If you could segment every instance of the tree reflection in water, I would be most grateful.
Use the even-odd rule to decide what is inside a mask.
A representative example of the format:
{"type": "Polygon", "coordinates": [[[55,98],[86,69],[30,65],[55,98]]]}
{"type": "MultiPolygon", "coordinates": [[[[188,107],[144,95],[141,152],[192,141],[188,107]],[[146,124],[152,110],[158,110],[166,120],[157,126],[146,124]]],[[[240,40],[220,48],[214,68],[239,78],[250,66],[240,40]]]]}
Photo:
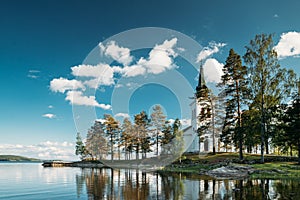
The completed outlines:
{"type": "Polygon", "coordinates": [[[137,170],[130,170],[96,169],[84,168],[81,173],[76,175],[77,194],[78,198],[86,194],[90,200],[115,199],[134,200],[157,199],[164,199],[168,200],[175,199],[226,199],[258,199],[266,200],[271,199],[300,199],[300,184],[299,180],[268,180],[264,179],[258,180],[213,180],[208,177],[193,175],[185,175],[178,173],[148,173],[137,170]]]}

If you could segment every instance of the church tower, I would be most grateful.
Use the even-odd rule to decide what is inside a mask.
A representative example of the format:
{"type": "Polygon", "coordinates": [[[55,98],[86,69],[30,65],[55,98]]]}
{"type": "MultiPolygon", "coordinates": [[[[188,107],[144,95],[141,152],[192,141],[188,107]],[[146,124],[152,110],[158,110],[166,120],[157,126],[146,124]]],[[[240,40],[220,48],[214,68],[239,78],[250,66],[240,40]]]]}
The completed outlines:
{"type": "Polygon", "coordinates": [[[199,143],[198,129],[200,128],[199,115],[201,112],[206,113],[211,111],[206,108],[207,106],[205,105],[210,105],[209,98],[209,90],[205,83],[203,66],[201,64],[199,74],[198,83],[194,96],[190,105],[192,115],[191,118],[191,126],[186,128],[184,131],[184,135],[187,147],[186,152],[198,152],[200,149],[200,152],[204,152],[211,151],[210,147],[210,140],[208,134],[202,134],[202,138],[199,143]]]}

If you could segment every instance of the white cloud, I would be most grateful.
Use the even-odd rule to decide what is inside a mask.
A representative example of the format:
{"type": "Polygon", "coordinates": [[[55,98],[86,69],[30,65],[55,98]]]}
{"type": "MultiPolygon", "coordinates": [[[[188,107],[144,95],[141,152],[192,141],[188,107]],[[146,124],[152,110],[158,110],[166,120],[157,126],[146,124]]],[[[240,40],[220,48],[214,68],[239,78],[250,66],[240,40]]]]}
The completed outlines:
{"type": "Polygon", "coordinates": [[[47,113],[47,114],[42,115],[43,117],[51,119],[56,118],[56,115],[51,113],[47,113]]]}
{"type": "MultiPolygon", "coordinates": [[[[191,119],[180,119],[180,124],[181,122],[182,127],[190,126],[191,124],[191,119]]],[[[171,123],[169,124],[172,124],[176,121],[173,119],[172,119],[167,120],[171,123]]]]}
{"type": "Polygon", "coordinates": [[[1,144],[0,146],[0,150],[3,154],[12,155],[18,155],[45,160],[59,159],[60,160],[78,160],[78,157],[74,155],[74,144],[66,141],[62,142],[47,141],[37,144],[26,145],[14,144],[1,144]]]}
{"type": "Polygon", "coordinates": [[[293,32],[289,32],[281,34],[280,40],[279,40],[278,44],[274,47],[278,54],[279,59],[280,58],[284,58],[290,56],[299,56],[300,54],[300,32],[299,32],[291,31],[293,32]]]}
{"type": "Polygon", "coordinates": [[[122,67],[122,72],[125,77],[133,77],[141,75],[145,75],[146,74],[146,70],[143,66],[139,65],[133,65],[131,66],[127,66],[123,68],[122,67]]]}
{"type": "Polygon", "coordinates": [[[28,74],[27,77],[30,78],[35,79],[39,78],[39,76],[31,74],[28,74]]]}
{"type": "Polygon", "coordinates": [[[54,108],[54,106],[50,105],[47,107],[50,109],[54,108]]]}
{"type": "Polygon", "coordinates": [[[68,90],[72,90],[79,89],[85,90],[85,87],[80,81],[76,80],[69,80],[61,77],[58,79],[53,79],[50,83],[50,89],[55,92],[59,92],[63,93],[68,90]]]}
{"type": "Polygon", "coordinates": [[[217,60],[213,58],[210,58],[206,60],[203,66],[205,79],[208,82],[212,82],[219,83],[221,81],[221,77],[223,74],[223,73],[222,69],[224,65],[223,64],[218,62],[217,60]]]}
{"type": "Polygon", "coordinates": [[[104,119],[97,119],[94,121],[101,122],[103,124],[107,121],[104,119]]]}
{"type": "Polygon", "coordinates": [[[274,18],[278,18],[280,16],[278,14],[274,14],[273,16],[274,18]]]}
{"type": "Polygon", "coordinates": [[[224,47],[227,44],[223,43],[210,42],[208,47],[204,47],[199,53],[197,57],[197,62],[200,62],[206,59],[213,54],[214,54],[220,51],[220,48],[224,47]]]}
{"type": "Polygon", "coordinates": [[[90,87],[95,89],[99,87],[101,85],[113,85],[114,83],[114,78],[113,80],[114,73],[114,69],[116,70],[119,68],[117,67],[113,68],[108,65],[109,64],[103,64],[101,63],[95,66],[91,65],[81,65],[72,67],[71,69],[74,76],[83,77],[92,77],[93,79],[88,80],[84,82],[84,84],[90,87]]]}
{"type": "Polygon", "coordinates": [[[38,70],[29,70],[28,73],[27,77],[34,79],[35,79],[39,78],[40,71],[38,70]]]}
{"type": "Polygon", "coordinates": [[[100,104],[96,101],[95,96],[84,96],[82,91],[68,91],[65,100],[70,101],[71,104],[74,105],[92,106],[101,108],[105,110],[107,110],[111,109],[111,106],[106,104],[100,104]]]}
{"type": "Polygon", "coordinates": [[[174,50],[175,47],[177,42],[177,38],[174,38],[170,40],[166,40],[161,44],[157,44],[149,53],[149,54],[148,58],[143,58],[145,57],[140,58],[136,64],[124,66],[123,68],[117,67],[112,67],[114,72],[122,74],[125,77],[133,77],[141,75],[144,75],[148,73],[153,74],[158,74],[163,72],[176,66],[175,65],[173,61],[173,60],[177,55],[175,51],[174,50]]]}
{"type": "Polygon", "coordinates": [[[104,55],[112,57],[113,59],[122,64],[125,66],[125,65],[129,65],[132,62],[133,58],[130,54],[130,49],[118,46],[115,41],[110,41],[105,47],[101,42],[99,45],[101,53],[105,54],[104,55]]]}
{"type": "Polygon", "coordinates": [[[127,118],[131,118],[130,117],[128,113],[118,113],[114,115],[116,116],[115,117],[127,118]]]}
{"type": "Polygon", "coordinates": [[[161,73],[165,71],[174,67],[173,58],[175,58],[177,55],[174,50],[174,48],[177,42],[177,38],[174,38],[170,40],[166,40],[161,44],[157,45],[150,51],[148,59],[141,58],[138,62],[137,64],[145,67],[146,68],[148,73],[157,74],[161,73]]]}

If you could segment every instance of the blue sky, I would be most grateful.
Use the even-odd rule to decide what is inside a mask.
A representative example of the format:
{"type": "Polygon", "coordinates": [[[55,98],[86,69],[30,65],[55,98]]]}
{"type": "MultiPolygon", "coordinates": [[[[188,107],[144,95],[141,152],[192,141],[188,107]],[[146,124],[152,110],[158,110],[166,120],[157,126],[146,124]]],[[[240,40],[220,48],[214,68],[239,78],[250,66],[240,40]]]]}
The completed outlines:
{"type": "Polygon", "coordinates": [[[200,48],[197,56],[202,52],[208,82],[217,81],[218,75],[231,47],[242,56],[245,52],[245,47],[254,36],[261,33],[274,33],[274,41],[278,48],[281,65],[295,70],[300,75],[299,57],[300,53],[300,24],[299,1],[221,1],[154,1],[103,1],[37,1],[5,0],[0,2],[0,79],[1,83],[0,114],[1,127],[0,154],[16,154],[44,158],[56,158],[71,159],[74,151],[73,146],[77,129],[85,136],[83,121],[89,124],[92,118],[77,114],[84,112],[95,114],[100,119],[105,112],[112,113],[121,117],[127,114],[131,116],[144,108],[148,113],[154,103],[162,104],[169,118],[181,117],[188,119],[179,109],[180,100],[176,99],[176,92],[171,90],[169,85],[147,84],[147,80],[156,84],[158,79],[169,80],[175,84],[178,79],[170,78],[174,72],[178,71],[193,88],[197,83],[197,70],[180,55],[191,52],[187,47],[183,48],[177,36],[163,37],[147,49],[134,51],[131,46],[119,41],[112,43],[107,42],[112,36],[130,29],[145,27],[159,27],[173,30],[183,34],[197,42],[200,48]],[[70,94],[74,95],[74,90],[64,88],[73,80],[80,82],[91,80],[91,76],[83,75],[88,66],[95,67],[94,59],[90,53],[101,50],[99,43],[103,44],[100,59],[106,56],[117,61],[105,63],[109,66],[132,67],[140,66],[132,71],[137,73],[139,68],[139,75],[131,76],[125,74],[131,71],[119,71],[116,67],[113,72],[113,80],[103,80],[96,91],[86,85],[78,87],[75,94],[80,105],[75,105],[74,99],[65,100],[70,94]],[[154,55],[167,62],[157,64],[166,66],[165,70],[155,72],[153,68],[146,67],[152,62],[150,54],[155,47],[159,45],[161,52],[154,55]],[[122,112],[123,107],[117,108],[121,104],[123,99],[112,95],[120,95],[122,86],[128,89],[124,92],[133,91],[128,101],[129,112],[122,112]],[[96,107],[83,105],[90,103],[80,97],[95,95],[96,107]],[[123,52],[127,52],[123,60],[115,56],[123,52]],[[113,110],[106,110],[112,103],[112,96],[115,100],[113,110]],[[118,84],[117,78],[128,77],[118,84]],[[58,80],[56,85],[51,85],[52,80],[58,80]],[[77,76],[75,69],[79,69],[77,76]],[[113,47],[109,52],[109,47],[113,47]]]}

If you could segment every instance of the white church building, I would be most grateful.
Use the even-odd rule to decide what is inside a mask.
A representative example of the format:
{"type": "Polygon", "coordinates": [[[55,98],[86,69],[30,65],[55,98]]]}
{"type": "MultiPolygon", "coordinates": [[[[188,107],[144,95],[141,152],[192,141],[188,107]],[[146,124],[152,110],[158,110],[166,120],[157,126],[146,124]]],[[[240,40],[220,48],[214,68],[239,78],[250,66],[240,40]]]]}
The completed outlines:
{"type": "MultiPolygon", "coordinates": [[[[185,146],[185,152],[189,153],[190,152],[212,152],[213,150],[213,143],[215,143],[215,147],[217,152],[218,141],[219,141],[217,138],[217,134],[214,134],[212,130],[210,129],[205,132],[206,133],[201,136],[201,141],[199,144],[199,138],[197,132],[198,129],[200,125],[200,123],[198,119],[199,114],[201,111],[201,107],[199,103],[199,99],[197,97],[195,93],[193,98],[191,98],[192,101],[189,106],[190,106],[191,112],[191,125],[187,127],[183,130],[183,134],[185,146]],[[200,144],[200,148],[199,150],[199,146],[200,144]]],[[[200,67],[199,79],[197,88],[195,89],[197,90],[206,86],[204,78],[203,67],[200,67]]]]}

